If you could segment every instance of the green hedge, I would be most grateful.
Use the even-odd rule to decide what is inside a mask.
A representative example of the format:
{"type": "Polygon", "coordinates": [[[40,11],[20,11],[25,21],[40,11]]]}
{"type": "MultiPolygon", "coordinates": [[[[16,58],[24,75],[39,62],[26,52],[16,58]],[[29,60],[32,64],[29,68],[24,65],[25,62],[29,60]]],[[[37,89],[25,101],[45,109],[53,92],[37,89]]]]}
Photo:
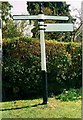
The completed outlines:
{"type": "MultiPolygon", "coordinates": [[[[3,40],[3,68],[2,66],[3,73],[2,71],[3,77],[2,75],[3,83],[3,99],[8,98],[20,98],[25,97],[29,98],[32,96],[41,96],[42,94],[42,85],[41,66],[41,60],[40,43],[39,41],[34,39],[32,40],[28,38],[21,37],[19,38],[15,38],[11,40],[3,40]]],[[[79,43],[69,43],[59,42],[48,40],[50,41],[46,41],[46,51],[47,67],[48,85],[48,89],[49,95],[53,94],[57,94],[62,92],[64,88],[65,89],[73,88],[77,88],[81,87],[81,82],[82,78],[81,74],[82,66],[82,62],[81,64],[82,59],[81,54],[82,56],[82,51],[81,44],[79,43]]]]}

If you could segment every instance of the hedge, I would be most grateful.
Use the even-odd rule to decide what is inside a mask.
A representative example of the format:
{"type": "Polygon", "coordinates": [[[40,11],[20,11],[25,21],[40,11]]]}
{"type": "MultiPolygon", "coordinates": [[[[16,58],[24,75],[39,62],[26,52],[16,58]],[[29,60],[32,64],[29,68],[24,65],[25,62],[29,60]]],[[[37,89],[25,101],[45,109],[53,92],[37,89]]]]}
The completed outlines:
{"type": "MultiPolygon", "coordinates": [[[[23,37],[19,37],[21,38],[15,38],[13,39],[3,40],[3,50],[2,75],[3,73],[2,77],[3,83],[2,81],[3,95],[3,101],[4,99],[15,98],[29,98],[33,96],[42,96],[42,85],[41,66],[41,59],[40,44],[39,40],[31,39],[23,37]]],[[[48,89],[49,97],[51,94],[55,94],[56,95],[62,92],[64,88],[65,89],[76,88],[80,88],[82,84],[82,50],[81,43],[75,43],[71,42],[67,43],[62,42],[58,42],[50,40],[48,42],[46,39],[46,55],[47,69],[48,85],[48,89]]]]}

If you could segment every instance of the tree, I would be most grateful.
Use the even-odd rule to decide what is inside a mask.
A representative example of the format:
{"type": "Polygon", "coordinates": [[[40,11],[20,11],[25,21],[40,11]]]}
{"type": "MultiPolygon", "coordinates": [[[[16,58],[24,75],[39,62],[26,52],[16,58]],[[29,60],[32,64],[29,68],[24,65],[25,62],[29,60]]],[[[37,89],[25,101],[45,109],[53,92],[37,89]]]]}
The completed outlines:
{"type": "Polygon", "coordinates": [[[2,13],[2,20],[6,22],[7,19],[8,21],[9,17],[11,17],[11,9],[13,6],[9,4],[11,3],[8,2],[2,2],[1,5],[2,3],[1,7],[2,13]]]}
{"type": "Polygon", "coordinates": [[[21,34],[19,28],[18,30],[12,19],[8,19],[6,22],[6,24],[3,29],[3,32],[2,37],[5,38],[10,38],[17,37],[18,35],[18,38],[21,34]]]}
{"type": "Polygon", "coordinates": [[[76,18],[75,24],[77,25],[77,26],[73,32],[73,41],[78,41],[78,42],[82,41],[82,22],[81,11],[76,8],[76,9],[73,10],[78,12],[77,13],[74,17],[76,18]]]}
{"type": "Polygon", "coordinates": [[[15,23],[17,27],[20,31],[23,36],[25,36],[32,37],[33,35],[31,31],[34,27],[33,24],[32,20],[30,25],[29,22],[30,21],[24,20],[17,20],[19,21],[15,21],[15,23]]]}
{"type": "MultiPolygon", "coordinates": [[[[68,21],[59,21],[45,20],[45,23],[50,23],[48,22],[52,23],[56,23],[59,22],[57,23],[64,22],[62,23],[67,22],[73,22],[73,20],[70,14],[69,6],[71,5],[67,5],[66,2],[44,2],[42,3],[43,5],[43,10],[44,14],[51,15],[67,16],[70,18],[68,21]]],[[[53,32],[51,33],[45,33],[45,38],[48,39],[54,39],[60,41],[61,41],[62,37],[64,41],[65,38],[67,40],[65,41],[70,41],[71,39],[71,32],[69,32],[65,33],[65,37],[63,32],[55,32],[57,33],[53,32]]],[[[27,2],[27,9],[30,15],[35,15],[39,13],[39,2],[27,2]]],[[[37,27],[36,27],[32,30],[33,34],[33,37],[39,37],[38,26],[37,25],[38,23],[36,20],[35,23],[34,23],[37,27]]]]}
{"type": "Polygon", "coordinates": [[[4,25],[3,23],[2,34],[3,32],[2,37],[5,38],[11,38],[15,37],[20,36],[20,33],[19,28],[18,30],[13,20],[12,19],[11,12],[11,8],[14,6],[11,6],[9,2],[2,2],[1,5],[2,3],[1,7],[2,15],[2,21],[6,23],[4,25]]]}

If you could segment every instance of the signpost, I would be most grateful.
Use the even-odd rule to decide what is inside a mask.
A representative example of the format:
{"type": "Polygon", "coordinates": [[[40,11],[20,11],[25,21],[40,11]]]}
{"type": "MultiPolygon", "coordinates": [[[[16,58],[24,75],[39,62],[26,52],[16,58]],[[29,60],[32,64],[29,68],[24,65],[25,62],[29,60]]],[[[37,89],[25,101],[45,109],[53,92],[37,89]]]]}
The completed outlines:
{"type": "Polygon", "coordinates": [[[61,25],[57,24],[55,25],[54,23],[54,27],[52,24],[47,24],[46,31],[45,28],[44,20],[68,20],[68,17],[66,16],[52,16],[44,15],[42,9],[42,3],[40,3],[40,11],[38,15],[13,15],[13,19],[16,20],[39,20],[40,34],[40,38],[41,52],[41,62],[42,76],[42,80],[43,94],[43,104],[47,104],[48,102],[48,97],[47,82],[47,77],[46,62],[46,57],[45,46],[44,31],[45,29],[45,32],[55,31],[60,30],[58,31],[62,30],[61,31],[63,30],[65,31],[68,30],[66,31],[71,30],[71,31],[73,30],[72,25],[67,24],[63,25],[65,24],[59,24],[61,25]],[[60,28],[63,27],[62,29],[60,28]]]}

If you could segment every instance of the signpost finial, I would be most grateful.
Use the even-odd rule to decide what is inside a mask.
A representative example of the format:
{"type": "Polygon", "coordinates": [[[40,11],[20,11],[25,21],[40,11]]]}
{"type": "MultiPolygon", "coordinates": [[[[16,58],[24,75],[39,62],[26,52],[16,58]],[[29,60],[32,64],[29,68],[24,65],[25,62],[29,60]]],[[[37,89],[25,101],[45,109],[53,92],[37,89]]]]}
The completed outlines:
{"type": "Polygon", "coordinates": [[[40,11],[39,9],[39,14],[43,14],[42,6],[42,2],[39,3],[40,11]]]}

